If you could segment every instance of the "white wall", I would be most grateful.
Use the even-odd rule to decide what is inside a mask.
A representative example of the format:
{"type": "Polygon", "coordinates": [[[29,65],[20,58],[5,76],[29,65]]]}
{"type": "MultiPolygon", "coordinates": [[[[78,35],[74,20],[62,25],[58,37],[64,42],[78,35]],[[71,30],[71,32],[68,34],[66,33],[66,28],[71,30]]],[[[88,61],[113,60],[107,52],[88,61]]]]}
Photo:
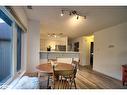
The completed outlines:
{"type": "MultiPolygon", "coordinates": [[[[90,63],[90,46],[91,42],[95,41],[94,40],[94,37],[92,36],[81,36],[83,37],[79,37],[77,38],[72,40],[71,43],[74,45],[75,42],[79,42],[79,46],[80,58],[80,65],[84,65],[82,66],[87,65],[91,64],[90,63]]],[[[72,46],[73,48],[74,48],[74,46],[72,46]]],[[[73,49],[73,50],[74,50],[74,49],[73,49]]]]}
{"type": "Polygon", "coordinates": [[[124,24],[115,25],[117,26],[112,27],[96,32],[94,36],[95,40],[94,53],[94,58],[93,69],[99,72],[103,73],[107,75],[121,80],[122,75],[121,72],[122,72],[121,67],[122,64],[127,64],[127,23],[122,23],[124,24]]]}
{"type": "Polygon", "coordinates": [[[92,35],[88,36],[83,36],[83,40],[85,41],[83,41],[85,45],[84,46],[85,50],[85,54],[86,58],[85,57],[86,61],[86,65],[90,65],[90,52],[91,42],[94,42],[94,36],[92,35]]]}
{"type": "MultiPolygon", "coordinates": [[[[72,48],[73,48],[74,48],[74,44],[75,42],[79,42],[79,46],[80,58],[80,65],[84,65],[82,66],[86,65],[86,54],[85,50],[86,52],[85,48],[86,44],[85,45],[85,40],[83,40],[83,37],[79,37],[75,39],[74,38],[71,42],[72,44],[72,48]]],[[[74,49],[71,49],[73,50],[74,50],[74,49]]]]}
{"type": "Polygon", "coordinates": [[[29,44],[28,49],[28,54],[29,52],[28,57],[29,55],[28,61],[29,59],[27,66],[27,72],[36,71],[36,68],[35,68],[39,63],[39,61],[40,57],[39,59],[40,45],[40,22],[32,20],[29,20],[28,23],[28,30],[29,32],[28,37],[29,41],[28,39],[28,46],[29,44]]]}

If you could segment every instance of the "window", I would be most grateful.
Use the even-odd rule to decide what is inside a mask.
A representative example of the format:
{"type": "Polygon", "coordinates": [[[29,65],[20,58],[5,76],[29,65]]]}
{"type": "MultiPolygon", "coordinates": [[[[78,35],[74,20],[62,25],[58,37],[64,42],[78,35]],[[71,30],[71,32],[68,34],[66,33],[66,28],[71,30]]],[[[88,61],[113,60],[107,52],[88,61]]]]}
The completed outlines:
{"type": "Polygon", "coordinates": [[[17,28],[17,70],[18,72],[21,68],[21,36],[22,30],[18,25],[17,28]]]}
{"type": "MultiPolygon", "coordinates": [[[[15,15],[13,15],[12,11],[7,10],[7,8],[5,7],[0,7],[0,88],[4,88],[4,86],[8,85],[9,81],[10,83],[14,77],[17,77],[17,72],[22,71],[20,70],[25,70],[25,64],[20,64],[22,63],[21,61],[21,57],[22,51],[23,50],[24,53],[24,48],[22,49],[22,43],[23,45],[22,40],[22,35],[24,31],[23,30],[22,24],[19,23],[17,19],[16,21],[15,15]]],[[[24,58],[23,56],[23,60],[24,62],[24,58]]],[[[24,39],[23,40],[24,42],[24,39]]]]}
{"type": "Polygon", "coordinates": [[[13,38],[12,33],[12,22],[10,18],[0,9],[0,85],[1,85],[11,77],[12,73],[12,36],[13,38]]]}

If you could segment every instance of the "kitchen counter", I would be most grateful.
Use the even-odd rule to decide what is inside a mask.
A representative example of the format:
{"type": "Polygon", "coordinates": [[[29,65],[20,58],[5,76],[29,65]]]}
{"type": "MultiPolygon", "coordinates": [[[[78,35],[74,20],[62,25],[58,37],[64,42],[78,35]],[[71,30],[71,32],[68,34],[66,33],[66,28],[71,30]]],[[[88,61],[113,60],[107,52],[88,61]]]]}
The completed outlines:
{"type": "Polygon", "coordinates": [[[68,51],[40,51],[40,53],[78,53],[80,52],[68,51]]]}
{"type": "Polygon", "coordinates": [[[51,59],[64,58],[79,58],[80,54],[79,52],[67,51],[40,51],[40,59],[41,63],[43,63],[47,62],[47,60],[51,59]]]}

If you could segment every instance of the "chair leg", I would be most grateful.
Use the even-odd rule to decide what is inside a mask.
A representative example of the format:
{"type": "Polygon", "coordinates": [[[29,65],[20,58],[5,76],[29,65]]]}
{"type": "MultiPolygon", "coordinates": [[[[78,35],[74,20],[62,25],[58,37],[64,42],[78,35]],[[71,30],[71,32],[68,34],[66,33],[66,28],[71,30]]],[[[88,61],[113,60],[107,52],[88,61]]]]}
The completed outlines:
{"type": "Polygon", "coordinates": [[[53,80],[52,85],[53,83],[53,87],[51,88],[55,89],[55,80],[53,80]]]}
{"type": "Polygon", "coordinates": [[[71,90],[72,86],[73,81],[71,79],[70,84],[70,88],[71,90]]]}
{"type": "Polygon", "coordinates": [[[48,76],[47,84],[47,88],[49,88],[49,82],[50,76],[48,76]]]}
{"type": "Polygon", "coordinates": [[[70,85],[68,81],[67,84],[67,89],[70,89],[70,85]]]}
{"type": "Polygon", "coordinates": [[[64,89],[67,89],[68,87],[68,82],[66,78],[65,77],[64,89]]]}
{"type": "Polygon", "coordinates": [[[75,89],[77,89],[75,80],[74,78],[74,83],[75,89]]]}

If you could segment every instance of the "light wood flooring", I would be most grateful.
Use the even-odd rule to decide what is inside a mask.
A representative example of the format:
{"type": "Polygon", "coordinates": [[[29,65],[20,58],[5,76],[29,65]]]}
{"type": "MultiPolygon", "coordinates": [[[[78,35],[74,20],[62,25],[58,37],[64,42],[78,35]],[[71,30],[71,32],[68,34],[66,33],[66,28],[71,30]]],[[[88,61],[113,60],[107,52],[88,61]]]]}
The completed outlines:
{"type": "MultiPolygon", "coordinates": [[[[100,73],[92,70],[90,66],[84,66],[86,67],[80,66],[80,71],[79,69],[76,75],[76,79],[75,79],[76,81],[77,89],[127,89],[127,86],[123,86],[121,81],[110,77],[106,75],[100,73]]],[[[46,86],[47,84],[46,80],[45,82],[44,80],[42,84],[41,82],[42,88],[42,89],[46,89],[44,88],[48,86],[46,86]]],[[[25,74],[28,75],[33,76],[37,76],[37,73],[34,73],[30,74],[25,74]]],[[[51,80],[50,83],[51,85],[51,80]]]]}
{"type": "Polygon", "coordinates": [[[105,75],[98,72],[94,71],[89,67],[84,67],[80,66],[80,70],[78,70],[78,72],[76,76],[77,76],[76,79],[77,88],[80,89],[124,89],[122,88],[126,89],[127,87],[127,86],[122,86],[122,82],[118,80],[105,75]]]}

